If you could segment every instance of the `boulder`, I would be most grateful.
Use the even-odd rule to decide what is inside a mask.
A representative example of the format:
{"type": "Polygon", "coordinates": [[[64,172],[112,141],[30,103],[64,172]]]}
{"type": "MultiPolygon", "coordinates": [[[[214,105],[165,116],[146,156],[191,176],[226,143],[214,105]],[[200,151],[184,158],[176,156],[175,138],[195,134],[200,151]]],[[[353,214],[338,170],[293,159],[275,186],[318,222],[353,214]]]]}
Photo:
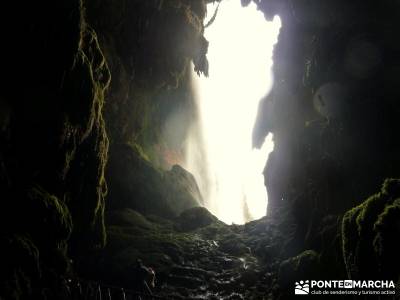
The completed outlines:
{"type": "Polygon", "coordinates": [[[202,200],[200,192],[196,182],[192,174],[176,164],[170,171],[164,171],[156,168],[142,155],[131,146],[126,144],[114,146],[110,156],[108,175],[108,181],[110,189],[108,203],[110,209],[115,209],[130,208],[146,215],[151,214],[166,218],[173,218],[177,216],[186,209],[198,206],[202,200]]]}
{"type": "Polygon", "coordinates": [[[197,229],[203,227],[205,227],[215,222],[218,222],[218,219],[213,215],[204,207],[195,207],[189,209],[185,211],[177,218],[177,222],[179,229],[185,231],[189,231],[197,229]]]}
{"type": "Polygon", "coordinates": [[[278,282],[281,288],[285,289],[287,287],[294,286],[295,281],[304,280],[312,278],[317,278],[319,273],[319,255],[313,250],[306,250],[298,255],[290,258],[281,262],[279,269],[278,276],[278,282]]]}

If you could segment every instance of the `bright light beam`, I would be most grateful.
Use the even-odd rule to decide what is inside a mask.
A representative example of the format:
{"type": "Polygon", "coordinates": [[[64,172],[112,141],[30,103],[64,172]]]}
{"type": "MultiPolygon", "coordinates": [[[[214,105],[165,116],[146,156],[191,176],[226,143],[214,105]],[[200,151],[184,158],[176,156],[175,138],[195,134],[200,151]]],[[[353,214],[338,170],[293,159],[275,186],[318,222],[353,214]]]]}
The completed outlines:
{"type": "MultiPolygon", "coordinates": [[[[246,8],[241,7],[240,1],[226,0],[221,2],[218,14],[214,23],[206,29],[205,35],[210,43],[208,54],[208,58],[210,65],[210,78],[199,78],[194,75],[194,81],[196,85],[199,109],[207,159],[208,182],[209,186],[204,205],[220,219],[227,223],[242,224],[253,219],[260,218],[266,214],[267,200],[267,195],[262,172],[269,154],[273,148],[272,136],[268,136],[260,150],[252,149],[252,132],[260,99],[268,93],[272,84],[271,72],[273,47],[277,40],[280,27],[280,20],[277,16],[272,22],[267,22],[261,12],[256,9],[256,5],[252,3],[246,8]]],[[[192,165],[186,167],[195,174],[199,174],[192,165]]],[[[213,12],[215,7],[210,3],[207,10],[213,12]]]]}

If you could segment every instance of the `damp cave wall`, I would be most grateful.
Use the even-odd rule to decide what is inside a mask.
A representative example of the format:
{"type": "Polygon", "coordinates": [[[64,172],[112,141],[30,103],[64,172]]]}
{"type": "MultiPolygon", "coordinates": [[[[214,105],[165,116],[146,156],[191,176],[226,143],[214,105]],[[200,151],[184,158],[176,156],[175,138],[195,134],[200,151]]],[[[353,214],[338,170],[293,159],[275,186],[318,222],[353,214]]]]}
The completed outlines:
{"type": "Polygon", "coordinates": [[[109,186],[107,206],[110,211],[129,207],[145,214],[152,214],[169,218],[176,216],[185,209],[202,204],[202,197],[193,175],[182,168],[185,158],[185,139],[193,121],[197,115],[191,83],[191,73],[193,68],[199,75],[205,76],[208,72],[208,64],[206,57],[208,43],[204,37],[203,19],[206,13],[206,1],[152,1],[123,1],[116,5],[113,1],[89,1],[86,10],[88,19],[99,34],[99,39],[108,61],[112,79],[105,110],[105,117],[110,140],[109,160],[106,175],[109,186]]]}
{"type": "MultiPolygon", "coordinates": [[[[104,0],[80,1],[76,0],[24,4],[24,10],[15,3],[8,12],[16,20],[11,27],[2,17],[2,35],[7,44],[2,49],[4,79],[2,81],[0,131],[1,246],[4,251],[0,276],[2,297],[17,298],[30,296],[45,286],[57,289],[57,276],[66,274],[74,268],[79,272],[85,271],[84,259],[106,244],[105,211],[129,206],[145,213],[162,213],[169,217],[176,215],[174,197],[165,197],[167,193],[182,193],[180,210],[197,204],[196,190],[165,183],[164,178],[181,178],[190,182],[190,175],[179,169],[166,176],[163,169],[180,161],[183,130],[173,145],[163,139],[161,128],[170,111],[178,106],[190,116],[183,122],[189,125],[193,111],[188,70],[192,61],[199,72],[207,73],[205,54],[207,43],[203,38],[201,24],[205,14],[205,1],[110,1],[104,0]],[[118,178],[135,178],[136,183],[132,189],[118,178]]],[[[269,195],[269,215],[278,218],[288,218],[297,226],[295,239],[286,243],[288,258],[310,248],[322,254],[322,265],[330,259],[344,268],[350,277],[366,277],[376,271],[396,277],[396,251],[392,242],[398,231],[398,192],[396,180],[387,181],[379,195],[364,201],[367,197],[378,192],[385,178],[399,177],[397,125],[399,86],[398,1],[282,1],[256,0],[267,19],[278,13],[283,25],[274,54],[274,88],[261,104],[254,132],[254,145],[258,146],[268,132],[274,133],[275,150],[268,160],[265,176],[269,195]],[[372,255],[373,266],[365,268],[365,260],[372,255]]]]}
{"type": "Polygon", "coordinates": [[[205,54],[207,43],[202,35],[202,19],[205,13],[205,4],[201,1],[122,1],[117,4],[112,1],[85,1],[75,0],[37,3],[11,4],[7,11],[2,11],[1,31],[7,46],[2,48],[3,68],[2,92],[0,98],[0,144],[1,238],[0,297],[6,299],[57,298],[64,287],[63,276],[89,276],[86,259],[106,245],[105,208],[132,206],[143,212],[162,214],[169,218],[186,208],[199,205],[200,194],[193,176],[177,165],[166,173],[164,169],[179,162],[180,133],[175,144],[166,145],[161,128],[172,107],[180,107],[190,115],[184,122],[190,121],[191,103],[185,100],[190,92],[189,71],[191,61],[198,72],[207,72],[205,54]],[[135,179],[134,190],[129,189],[133,182],[111,181],[114,175],[116,179],[130,176],[135,179]],[[172,155],[163,155],[167,148],[171,149],[172,155]],[[12,25],[6,23],[12,17],[12,25]]]}
{"type": "Polygon", "coordinates": [[[2,47],[3,73],[1,100],[1,148],[0,152],[1,228],[1,297],[7,299],[33,298],[39,287],[52,286],[56,289],[58,275],[66,274],[69,268],[69,257],[82,255],[105,246],[104,201],[107,188],[104,176],[109,141],[106,133],[103,112],[105,93],[110,81],[109,69],[99,45],[96,34],[85,20],[82,3],[78,1],[67,1],[53,2],[45,1],[40,3],[24,3],[23,7],[17,3],[10,3],[9,10],[2,10],[1,32],[8,47],[2,47]],[[10,26],[7,22],[11,16],[14,22],[10,26]]]}
{"type": "Polygon", "coordinates": [[[340,212],[359,203],[362,199],[378,190],[385,178],[398,176],[398,160],[396,156],[399,146],[396,136],[397,99],[399,95],[397,78],[399,45],[395,37],[397,32],[398,1],[383,1],[378,4],[372,1],[322,1],[317,3],[313,1],[259,1],[259,8],[264,10],[267,18],[277,14],[281,16],[283,24],[274,54],[274,88],[261,105],[253,136],[253,146],[259,146],[267,133],[274,133],[276,150],[269,161],[265,172],[269,174],[266,180],[270,180],[270,209],[284,200],[295,201],[293,195],[301,196],[305,190],[316,194],[305,198],[314,198],[315,203],[309,203],[310,207],[315,205],[320,209],[331,212],[340,212]]]}
{"type": "MultiPolygon", "coordinates": [[[[296,225],[294,240],[289,245],[293,254],[308,249],[316,250],[319,255],[319,261],[325,271],[317,275],[331,278],[348,276],[353,279],[388,278],[399,281],[397,249],[394,238],[399,232],[398,222],[399,218],[397,202],[398,181],[400,166],[398,155],[400,144],[398,138],[399,86],[400,44],[397,38],[400,1],[280,1],[262,0],[255,2],[269,20],[276,14],[281,17],[282,26],[273,57],[274,85],[271,92],[261,103],[253,133],[253,145],[259,147],[267,133],[274,133],[275,147],[267,162],[264,174],[269,197],[268,214],[271,218],[285,217],[284,212],[291,212],[289,217],[296,225]]],[[[245,5],[250,1],[241,1],[245,5]]]]}

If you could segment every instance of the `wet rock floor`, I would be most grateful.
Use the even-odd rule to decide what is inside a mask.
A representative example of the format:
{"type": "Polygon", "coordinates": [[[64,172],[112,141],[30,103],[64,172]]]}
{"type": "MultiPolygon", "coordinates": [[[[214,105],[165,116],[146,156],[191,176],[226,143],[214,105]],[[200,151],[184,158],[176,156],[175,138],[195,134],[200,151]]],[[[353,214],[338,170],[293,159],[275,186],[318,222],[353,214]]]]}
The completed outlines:
{"type": "Polygon", "coordinates": [[[152,216],[145,217],[134,211],[127,209],[122,211],[114,212],[108,219],[109,223],[108,232],[108,243],[100,258],[102,262],[100,273],[104,275],[101,280],[131,288],[135,286],[135,263],[138,258],[142,260],[145,265],[154,269],[156,273],[156,284],[153,292],[157,295],[177,299],[271,299],[273,294],[273,288],[277,270],[277,264],[273,257],[279,252],[277,233],[272,223],[264,218],[244,225],[228,225],[218,220],[203,208],[196,208],[185,218],[180,217],[176,220],[165,220],[152,216]]]}

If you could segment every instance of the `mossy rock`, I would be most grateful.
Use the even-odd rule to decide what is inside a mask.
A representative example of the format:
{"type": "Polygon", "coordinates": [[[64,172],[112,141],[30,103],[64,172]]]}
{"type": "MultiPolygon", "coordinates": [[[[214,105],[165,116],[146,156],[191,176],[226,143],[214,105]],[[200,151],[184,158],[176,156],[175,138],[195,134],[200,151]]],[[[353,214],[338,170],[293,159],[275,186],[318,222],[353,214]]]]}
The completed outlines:
{"type": "Polygon", "coordinates": [[[204,207],[195,207],[187,210],[181,213],[181,214],[177,219],[177,229],[184,231],[191,231],[203,227],[205,227],[215,222],[219,222],[219,220],[213,215],[204,207]]]}
{"type": "Polygon", "coordinates": [[[400,232],[399,218],[400,214],[399,208],[400,188],[400,180],[396,179],[386,179],[380,192],[372,196],[358,206],[350,210],[344,215],[342,223],[342,243],[343,255],[348,275],[351,278],[378,278],[387,277],[397,279],[400,275],[399,271],[398,248],[393,242],[398,236],[400,232]]]}
{"type": "Polygon", "coordinates": [[[170,206],[175,207],[175,211],[181,212],[187,209],[198,206],[203,203],[203,199],[196,181],[193,175],[180,166],[175,164],[170,170],[164,173],[164,177],[167,187],[169,187],[167,190],[168,193],[166,197],[166,201],[169,202],[170,206]]]}
{"type": "Polygon", "coordinates": [[[241,255],[250,254],[250,248],[245,245],[240,239],[241,238],[236,237],[233,235],[230,236],[233,238],[227,238],[220,241],[219,248],[222,251],[231,255],[239,256],[241,255]]]}
{"type": "Polygon", "coordinates": [[[34,215],[34,217],[41,221],[39,224],[38,232],[35,232],[35,237],[46,242],[52,241],[54,243],[59,243],[68,239],[72,231],[72,219],[69,210],[66,205],[55,196],[50,194],[41,187],[38,186],[31,189],[28,194],[28,197],[30,201],[30,214],[34,215]]]}
{"type": "Polygon", "coordinates": [[[108,65],[99,44],[96,32],[88,25],[82,16],[80,27],[80,38],[72,66],[65,73],[63,89],[66,91],[62,95],[64,102],[63,107],[65,121],[64,122],[65,129],[62,137],[63,145],[66,149],[65,162],[62,174],[67,186],[66,198],[71,213],[74,226],[69,245],[71,255],[75,258],[86,253],[104,246],[106,241],[106,236],[104,222],[105,198],[107,191],[107,186],[104,173],[108,157],[109,140],[106,131],[106,126],[103,116],[103,108],[105,100],[105,94],[111,79],[108,65]]]}
{"type": "Polygon", "coordinates": [[[278,276],[278,282],[280,287],[284,289],[290,287],[294,287],[294,282],[296,281],[317,278],[321,271],[319,254],[313,250],[306,250],[298,255],[290,258],[281,262],[279,269],[278,276]]]}
{"type": "Polygon", "coordinates": [[[179,166],[175,166],[169,171],[163,171],[154,167],[151,162],[147,161],[137,149],[127,144],[113,146],[110,157],[108,174],[110,190],[108,202],[109,208],[113,210],[126,208],[130,208],[143,214],[148,215],[152,214],[159,217],[172,219],[179,215],[183,210],[193,207],[198,206],[201,200],[201,196],[196,182],[192,174],[191,174],[179,166]]]}
{"type": "Polygon", "coordinates": [[[233,225],[228,225],[221,221],[217,219],[218,220],[214,221],[208,225],[203,227],[197,228],[195,231],[196,234],[200,234],[202,238],[209,240],[220,241],[224,241],[228,239],[233,236],[240,238],[239,237],[232,229],[233,225]]]}
{"type": "Polygon", "coordinates": [[[107,213],[106,215],[106,219],[107,225],[128,226],[139,227],[143,229],[151,229],[154,227],[152,223],[147,220],[144,216],[137,212],[131,209],[127,208],[126,209],[113,211],[107,213]]]}
{"type": "Polygon", "coordinates": [[[2,250],[0,274],[0,280],[1,284],[0,295],[0,299],[19,299],[23,296],[28,297],[33,297],[32,295],[33,281],[37,281],[41,276],[41,272],[39,258],[39,251],[31,239],[26,236],[20,235],[15,235],[11,236],[4,236],[0,237],[0,246],[2,250]]]}
{"type": "Polygon", "coordinates": [[[101,251],[99,260],[104,261],[101,266],[93,266],[100,271],[96,276],[103,276],[107,281],[116,279],[119,284],[128,286],[132,283],[133,269],[137,259],[141,259],[145,265],[153,267],[159,273],[163,273],[174,265],[181,263],[184,257],[190,253],[190,248],[195,242],[196,237],[193,235],[175,231],[173,227],[164,222],[153,223],[154,216],[150,220],[138,212],[129,209],[125,209],[107,213],[108,231],[107,229],[108,242],[105,248],[101,251]]]}
{"type": "Polygon", "coordinates": [[[146,160],[129,145],[123,144],[121,145],[116,145],[111,149],[107,175],[110,189],[108,200],[108,208],[113,210],[117,209],[130,208],[144,214],[152,214],[170,218],[175,216],[173,208],[169,206],[166,200],[166,186],[164,183],[162,171],[155,168],[150,162],[146,160]]]}
{"type": "Polygon", "coordinates": [[[378,261],[378,268],[382,274],[385,274],[389,278],[396,279],[400,279],[400,261],[399,256],[400,250],[400,246],[397,240],[400,235],[400,198],[397,198],[392,205],[387,205],[384,210],[379,216],[374,225],[374,231],[376,234],[373,243],[374,248],[378,261]]]}
{"type": "Polygon", "coordinates": [[[124,0],[117,4],[110,0],[102,1],[96,1],[88,2],[88,17],[98,30],[108,33],[108,39],[112,36],[116,52],[114,56],[118,55],[124,65],[128,66],[134,63],[136,75],[135,79],[140,84],[150,89],[154,89],[167,85],[173,87],[177,86],[181,75],[191,59],[200,72],[207,74],[208,68],[206,56],[208,43],[203,45],[204,36],[203,35],[202,24],[206,9],[204,0],[192,1],[181,0],[173,1],[130,1],[124,0]],[[139,40],[133,39],[132,36],[141,36],[139,40]],[[147,24],[146,26],[137,24],[147,24]]]}
{"type": "Polygon", "coordinates": [[[108,189],[104,174],[106,164],[108,157],[108,149],[109,141],[105,131],[105,124],[101,115],[98,120],[94,125],[88,137],[82,143],[75,153],[67,179],[69,190],[68,196],[70,200],[68,204],[70,209],[74,224],[74,229],[71,240],[72,247],[74,252],[84,252],[103,247],[106,242],[106,235],[104,221],[105,200],[108,189]]]}
{"type": "MultiPolygon", "coordinates": [[[[69,260],[66,254],[72,234],[78,233],[85,237],[80,240],[90,245],[105,245],[105,232],[103,224],[104,198],[106,187],[104,176],[104,167],[107,160],[108,139],[105,130],[105,123],[102,117],[105,91],[110,81],[109,69],[98,43],[96,34],[85,21],[83,1],[79,0],[50,2],[46,1],[34,4],[30,3],[22,13],[20,20],[13,29],[7,31],[14,37],[12,47],[7,48],[8,54],[5,69],[11,72],[5,84],[6,88],[1,100],[9,103],[12,117],[12,126],[7,134],[10,138],[0,152],[1,163],[4,151],[12,153],[5,159],[6,179],[0,178],[0,186],[4,187],[4,181],[13,197],[4,197],[5,207],[13,208],[4,210],[15,223],[5,231],[26,236],[13,243],[21,245],[26,251],[17,250],[11,255],[23,261],[28,252],[39,262],[42,272],[40,283],[49,287],[51,281],[64,274],[69,265],[69,260]],[[15,71],[23,66],[26,79],[24,88],[20,88],[15,71]],[[28,27],[30,32],[25,39],[16,38],[27,32],[28,27]],[[46,7],[52,10],[51,15],[46,11],[46,7]],[[32,46],[28,51],[25,46],[28,44],[32,46]]],[[[15,266],[14,272],[22,272],[30,279],[38,279],[15,266]]],[[[26,297],[23,299],[37,299],[34,297],[26,297]]]]}

